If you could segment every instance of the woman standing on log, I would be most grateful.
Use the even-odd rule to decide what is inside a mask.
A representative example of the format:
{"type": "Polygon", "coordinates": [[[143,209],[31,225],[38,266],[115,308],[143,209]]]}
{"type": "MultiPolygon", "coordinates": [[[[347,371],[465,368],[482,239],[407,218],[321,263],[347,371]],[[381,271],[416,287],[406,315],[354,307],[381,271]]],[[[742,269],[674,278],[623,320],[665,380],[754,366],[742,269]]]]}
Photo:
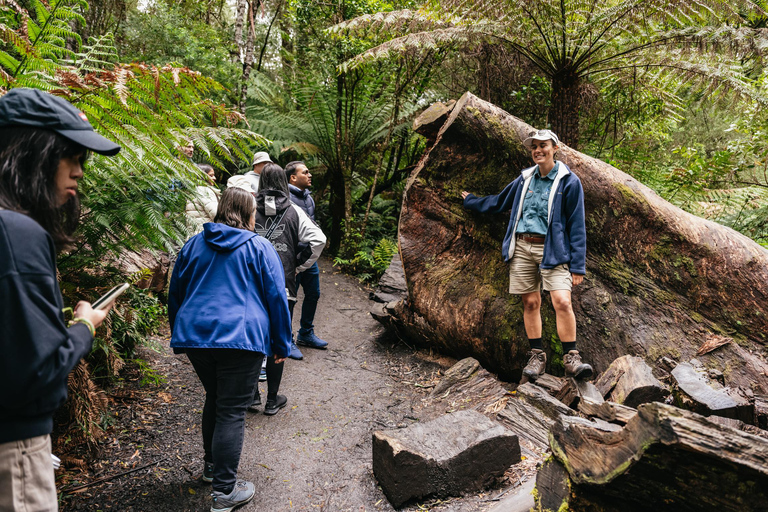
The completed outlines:
{"type": "Polygon", "coordinates": [[[551,130],[537,130],[522,142],[530,150],[535,166],[522,171],[520,176],[496,195],[480,198],[463,190],[464,208],[482,213],[499,213],[511,210],[510,220],[502,245],[503,260],[510,263],[510,294],[522,295],[524,324],[531,348],[531,357],[523,371],[524,378],[534,381],[545,371],[546,357],[542,344],[541,289],[549,291],[556,314],[557,329],[563,348],[566,375],[581,379],[590,379],[593,373],[592,366],[582,362],[576,346],[576,322],[571,303],[571,287],[581,283],[585,274],[586,232],[584,213],[584,196],[581,182],[565,163],[554,160],[560,143],[558,138],[551,130]]]}

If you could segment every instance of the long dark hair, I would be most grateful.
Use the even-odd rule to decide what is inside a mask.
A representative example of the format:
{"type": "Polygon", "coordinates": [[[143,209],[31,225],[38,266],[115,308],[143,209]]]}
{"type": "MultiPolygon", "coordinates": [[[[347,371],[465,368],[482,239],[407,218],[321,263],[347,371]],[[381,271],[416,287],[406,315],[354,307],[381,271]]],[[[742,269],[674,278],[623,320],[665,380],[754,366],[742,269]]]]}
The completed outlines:
{"type": "Polygon", "coordinates": [[[235,228],[251,230],[250,220],[255,210],[255,202],[251,193],[236,187],[230,187],[222,194],[214,221],[216,223],[221,223],[235,228]]]}
{"type": "Polygon", "coordinates": [[[61,248],[74,241],[72,235],[78,226],[80,218],[80,202],[78,196],[72,197],[63,206],[59,206],[56,185],[56,177],[60,160],[82,154],[82,165],[89,154],[85,148],[52,131],[33,127],[15,126],[0,128],[0,208],[11,210],[28,215],[41,225],[52,237],[57,247],[61,248]]]}
{"type": "Polygon", "coordinates": [[[269,163],[263,168],[260,175],[259,184],[259,190],[276,190],[284,192],[286,196],[289,196],[288,185],[285,173],[279,165],[273,163],[269,163]]]}

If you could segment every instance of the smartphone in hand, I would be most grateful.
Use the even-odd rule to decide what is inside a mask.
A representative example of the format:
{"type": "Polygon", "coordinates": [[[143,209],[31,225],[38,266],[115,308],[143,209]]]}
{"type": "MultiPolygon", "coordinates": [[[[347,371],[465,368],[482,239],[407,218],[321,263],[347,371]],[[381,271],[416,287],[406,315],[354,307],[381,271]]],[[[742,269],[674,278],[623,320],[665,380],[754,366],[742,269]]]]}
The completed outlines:
{"type": "Polygon", "coordinates": [[[107,306],[123,293],[130,287],[130,283],[123,283],[116,286],[111,289],[105,294],[98,299],[92,304],[92,308],[98,310],[104,309],[107,306]]]}

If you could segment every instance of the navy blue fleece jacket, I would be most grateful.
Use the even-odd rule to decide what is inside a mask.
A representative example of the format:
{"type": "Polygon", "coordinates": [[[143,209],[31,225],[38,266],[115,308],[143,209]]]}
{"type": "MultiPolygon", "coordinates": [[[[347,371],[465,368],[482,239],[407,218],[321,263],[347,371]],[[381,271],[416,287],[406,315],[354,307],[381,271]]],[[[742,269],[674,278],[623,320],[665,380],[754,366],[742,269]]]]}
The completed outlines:
{"type": "MultiPolygon", "coordinates": [[[[567,264],[572,274],[586,275],[586,236],[583,189],[580,180],[563,162],[559,162],[560,168],[548,200],[548,230],[545,237],[544,255],[540,267],[544,269],[550,269],[562,264],[567,264]]],[[[520,176],[508,185],[497,195],[478,197],[470,193],[464,201],[465,208],[482,213],[499,213],[511,210],[510,219],[502,245],[502,254],[505,262],[509,262],[514,254],[515,240],[514,234],[522,212],[522,203],[521,198],[527,190],[536,166],[521,171],[520,176]]]]}

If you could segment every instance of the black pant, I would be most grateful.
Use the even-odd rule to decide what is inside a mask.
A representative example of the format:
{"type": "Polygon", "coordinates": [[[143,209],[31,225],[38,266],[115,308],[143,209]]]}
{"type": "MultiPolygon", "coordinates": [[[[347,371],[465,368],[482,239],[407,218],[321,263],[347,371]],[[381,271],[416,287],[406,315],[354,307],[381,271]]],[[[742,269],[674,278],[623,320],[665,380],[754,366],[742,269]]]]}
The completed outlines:
{"type": "Polygon", "coordinates": [[[202,427],[205,461],[214,463],[212,489],[227,494],[231,492],[236,482],[237,471],[242,448],[247,407],[251,404],[253,389],[258,380],[263,354],[251,351],[232,349],[202,348],[198,349],[186,349],[186,353],[207,393],[203,410],[202,427]]]}
{"type": "MultiPolygon", "coordinates": [[[[284,362],[277,365],[274,361],[274,356],[267,358],[266,370],[267,382],[267,400],[275,400],[278,393],[283,374],[284,362]]],[[[291,320],[292,320],[294,308],[296,301],[288,300],[289,310],[291,320]]],[[[254,387],[253,400],[254,402],[260,395],[257,381],[254,387]]]]}

